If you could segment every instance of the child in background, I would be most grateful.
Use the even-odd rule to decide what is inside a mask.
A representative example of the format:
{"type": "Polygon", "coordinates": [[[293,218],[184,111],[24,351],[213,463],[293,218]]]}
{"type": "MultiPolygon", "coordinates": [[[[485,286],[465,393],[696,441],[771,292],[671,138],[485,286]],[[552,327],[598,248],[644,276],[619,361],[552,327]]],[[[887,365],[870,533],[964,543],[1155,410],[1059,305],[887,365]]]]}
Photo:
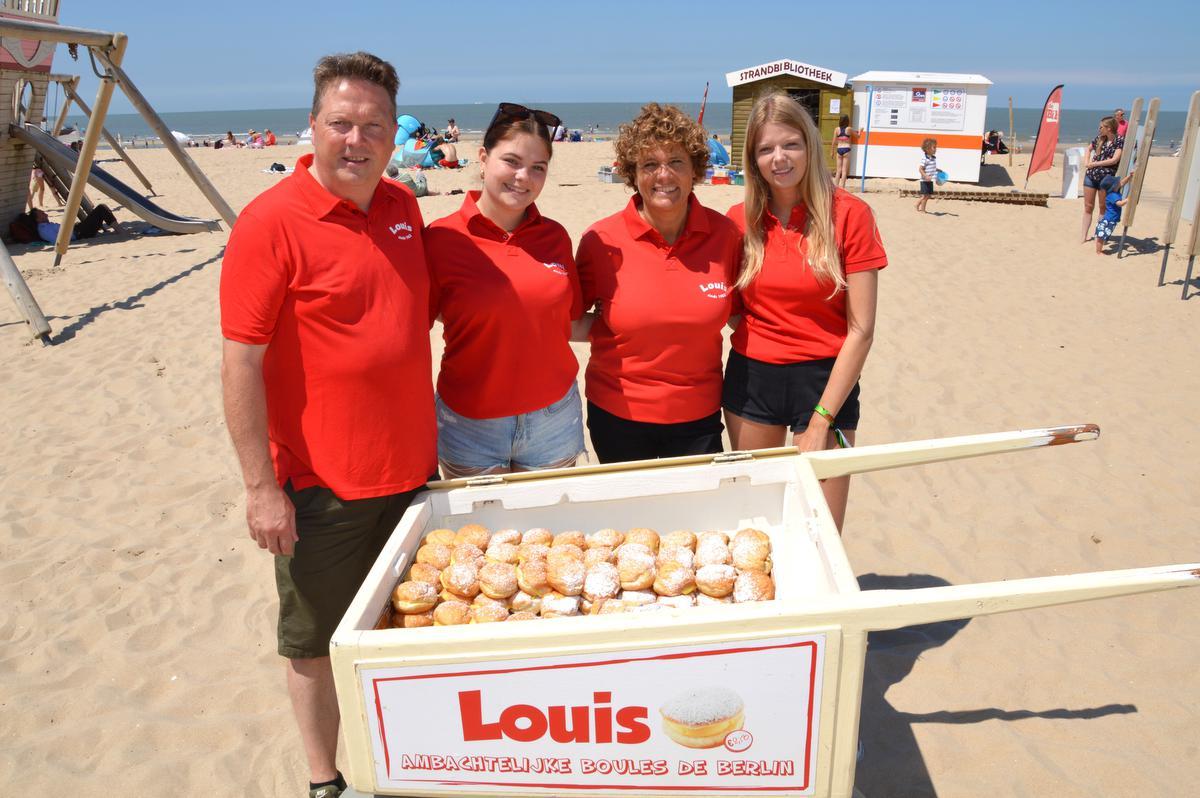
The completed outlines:
{"type": "Polygon", "coordinates": [[[919,165],[920,195],[916,208],[918,212],[925,213],[928,200],[933,193],[934,181],[937,174],[936,152],[937,148],[937,141],[933,138],[926,138],[921,145],[923,156],[919,165]]]}
{"type": "Polygon", "coordinates": [[[1105,176],[1100,182],[1099,188],[1105,193],[1105,211],[1098,223],[1095,232],[1095,248],[1096,254],[1104,254],[1103,250],[1104,244],[1108,241],[1121,217],[1122,209],[1127,203],[1128,199],[1122,197],[1122,190],[1133,177],[1133,171],[1119,182],[1114,175],[1105,176]]]}

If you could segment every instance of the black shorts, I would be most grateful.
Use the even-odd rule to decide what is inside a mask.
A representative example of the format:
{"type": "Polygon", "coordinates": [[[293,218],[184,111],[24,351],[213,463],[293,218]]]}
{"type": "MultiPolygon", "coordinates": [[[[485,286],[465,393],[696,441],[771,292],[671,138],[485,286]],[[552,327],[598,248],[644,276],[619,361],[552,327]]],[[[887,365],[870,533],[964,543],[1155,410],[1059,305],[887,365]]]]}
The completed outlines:
{"type": "MultiPolygon", "coordinates": [[[[771,364],[745,357],[736,351],[731,350],[725,371],[722,404],[727,411],[747,420],[771,426],[786,426],[794,432],[804,432],[815,407],[820,401],[836,359],[830,358],[786,364],[771,364]]],[[[860,386],[856,383],[842,406],[836,413],[836,428],[846,432],[858,428],[860,386]]]]}
{"type": "Polygon", "coordinates": [[[720,411],[693,421],[665,424],[627,420],[607,412],[588,400],[587,407],[587,424],[594,450],[601,464],[668,457],[719,453],[723,451],[722,437],[723,427],[720,411]]]}
{"type": "Polygon", "coordinates": [[[920,183],[920,195],[932,195],[934,192],[934,185],[933,181],[922,180],[920,183]]]}
{"type": "Polygon", "coordinates": [[[328,656],[330,638],[407,507],[425,487],[394,495],[355,500],[342,500],[328,488],[317,486],[296,490],[288,483],[283,487],[295,508],[298,539],[292,556],[275,556],[276,585],[279,598],[278,653],[287,658],[312,658],[328,656]]]}

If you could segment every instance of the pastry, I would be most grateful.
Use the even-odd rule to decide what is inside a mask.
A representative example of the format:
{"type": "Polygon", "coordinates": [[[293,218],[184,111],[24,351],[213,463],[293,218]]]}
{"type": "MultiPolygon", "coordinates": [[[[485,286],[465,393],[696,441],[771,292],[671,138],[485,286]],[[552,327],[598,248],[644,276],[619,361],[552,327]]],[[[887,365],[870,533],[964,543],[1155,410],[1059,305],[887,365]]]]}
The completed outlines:
{"type": "Polygon", "coordinates": [[[653,586],[654,591],[661,596],[679,596],[696,591],[695,572],[689,567],[677,562],[670,561],[659,566],[653,586]]]}
{"type": "Polygon", "coordinates": [[[744,701],[734,690],[723,687],[712,687],[687,690],[672,697],[659,709],[663,719],[663,730],[673,741],[686,747],[697,749],[715,748],[723,744],[726,737],[730,732],[740,729],[744,722],[744,701]]]}
{"type": "Polygon", "coordinates": [[[507,598],[498,599],[490,597],[481,591],[471,602],[473,608],[484,606],[496,606],[508,610],[511,606],[511,599],[507,598]]]}
{"type": "Polygon", "coordinates": [[[487,547],[490,537],[490,530],[478,524],[471,523],[459,528],[455,536],[455,545],[468,544],[473,545],[481,550],[487,547]]]}
{"type": "Polygon", "coordinates": [[[726,564],[711,564],[699,568],[695,573],[695,579],[697,587],[703,594],[714,597],[722,597],[729,596],[733,591],[738,574],[733,566],[726,564]]]}
{"type": "Polygon", "coordinates": [[[529,611],[517,611],[509,615],[507,619],[508,622],[516,621],[535,620],[539,617],[536,613],[529,611]]]}
{"type": "Polygon", "coordinates": [[[522,541],[522,535],[520,531],[511,528],[494,532],[490,537],[489,546],[494,544],[501,543],[519,545],[522,541]]]}
{"type": "Polygon", "coordinates": [[[619,574],[616,566],[606,562],[600,562],[587,569],[583,586],[583,594],[586,599],[592,602],[614,598],[620,591],[620,583],[619,574]]]}
{"type": "Polygon", "coordinates": [[[440,569],[426,563],[415,562],[409,570],[407,579],[422,582],[440,587],[440,569]]]}
{"type": "Polygon", "coordinates": [[[540,543],[523,543],[518,546],[518,564],[530,560],[537,560],[544,561],[547,559],[550,549],[548,545],[540,543]]]}
{"type": "Polygon", "coordinates": [[[552,562],[558,559],[572,559],[583,563],[584,553],[582,548],[572,543],[556,544],[548,551],[547,558],[552,562]]]}
{"type": "Polygon", "coordinates": [[[451,548],[445,544],[435,543],[427,543],[419,548],[416,555],[416,561],[420,563],[426,563],[440,570],[445,568],[450,564],[451,548]]]}
{"type": "Polygon", "coordinates": [[[554,536],[550,530],[543,528],[532,528],[523,533],[521,539],[521,543],[525,544],[530,543],[543,544],[548,546],[552,543],[554,536]]]}
{"type": "Polygon", "coordinates": [[[613,614],[619,614],[626,612],[626,606],[621,600],[614,598],[608,598],[594,602],[589,612],[594,615],[613,614]]]}
{"type": "Polygon", "coordinates": [[[698,569],[704,566],[730,563],[731,555],[728,544],[720,533],[706,533],[699,538],[694,559],[694,567],[698,569]]]}
{"type": "Polygon", "coordinates": [[[548,562],[548,569],[547,574],[549,583],[554,590],[564,595],[571,596],[578,596],[582,591],[586,574],[586,568],[582,562],[582,552],[578,560],[571,556],[557,557],[551,556],[548,562]]]}
{"type": "Polygon", "coordinates": [[[536,614],[540,610],[541,604],[541,598],[530,594],[522,590],[518,590],[510,600],[511,609],[515,611],[528,611],[536,614]]]}
{"type": "Polygon", "coordinates": [[[397,614],[393,619],[393,626],[399,628],[417,628],[426,627],[434,625],[434,612],[432,609],[425,612],[406,614],[397,614]]]}
{"type": "Polygon", "coordinates": [[[680,564],[690,568],[694,568],[694,563],[695,555],[693,550],[685,547],[668,545],[664,542],[660,547],[657,557],[657,565],[661,568],[664,564],[672,562],[680,564]]]}
{"type": "Polygon", "coordinates": [[[675,547],[680,547],[695,550],[697,539],[695,534],[689,530],[675,530],[661,537],[660,548],[675,547]]]}
{"type": "Polygon", "coordinates": [[[733,596],[735,603],[772,600],[775,595],[774,582],[770,576],[758,570],[739,571],[734,587],[733,596]]]}
{"type": "Polygon", "coordinates": [[[644,546],[652,552],[656,552],[660,544],[660,536],[655,530],[646,528],[634,528],[629,530],[625,534],[624,543],[636,543],[644,546]]]}
{"type": "Polygon", "coordinates": [[[506,621],[510,614],[507,608],[497,605],[492,604],[490,605],[473,606],[471,610],[471,623],[476,624],[480,623],[501,622],[506,621]]]}
{"type": "Polygon", "coordinates": [[[552,546],[557,547],[568,544],[576,546],[582,550],[586,545],[586,537],[582,531],[574,530],[561,532],[554,536],[552,546]]]}
{"type": "Polygon", "coordinates": [[[730,545],[732,563],[739,571],[746,570],[753,570],[769,572],[770,541],[766,535],[757,529],[743,529],[735,535],[730,545]]]}
{"type": "Polygon", "coordinates": [[[488,561],[507,563],[515,565],[519,560],[519,550],[517,544],[501,542],[497,543],[494,539],[489,545],[484,555],[488,561]]]}
{"type": "Polygon", "coordinates": [[[530,560],[521,563],[517,568],[518,585],[521,590],[532,596],[542,597],[551,590],[548,578],[548,564],[546,560],[530,560]]]}
{"type": "Polygon", "coordinates": [[[398,611],[405,614],[426,612],[434,607],[437,601],[437,591],[433,586],[425,582],[417,581],[406,581],[397,585],[392,594],[392,605],[398,611]]]}
{"type": "Polygon", "coordinates": [[[545,618],[574,616],[580,613],[580,600],[578,596],[566,596],[556,592],[550,592],[543,597],[540,611],[541,617],[545,618]]]}
{"type": "Polygon", "coordinates": [[[455,625],[460,625],[469,623],[471,619],[471,606],[460,600],[450,600],[439,604],[433,611],[434,626],[455,625]]]}
{"type": "Polygon", "coordinates": [[[624,540],[624,534],[618,530],[607,528],[592,533],[586,536],[586,544],[587,548],[603,547],[614,548],[620,545],[624,540]]]}
{"type": "Polygon", "coordinates": [[[728,545],[729,541],[729,537],[725,532],[711,530],[701,532],[697,536],[697,546],[699,546],[701,542],[707,538],[716,538],[724,545],[728,545]]]}
{"type": "Polygon", "coordinates": [[[654,603],[658,598],[657,594],[650,590],[622,590],[618,597],[627,607],[632,607],[641,606],[654,603]]]}
{"type": "Polygon", "coordinates": [[[502,599],[510,597],[518,591],[517,571],[516,567],[510,563],[488,562],[479,569],[479,588],[482,593],[493,599],[502,599]]]}
{"type": "Polygon", "coordinates": [[[479,569],[472,563],[458,563],[451,565],[442,572],[441,577],[442,587],[457,595],[466,599],[471,599],[480,592],[479,569]]]}
{"type": "Polygon", "coordinates": [[[695,605],[695,593],[676,596],[663,596],[658,598],[655,603],[662,606],[670,608],[689,608],[695,605]]]}
{"type": "Polygon", "coordinates": [[[473,544],[464,543],[455,545],[451,551],[451,564],[470,564],[480,568],[485,560],[485,556],[482,550],[473,544]]]}
{"type": "Polygon", "coordinates": [[[643,545],[626,543],[616,549],[618,569],[622,588],[626,590],[640,590],[648,588],[653,584],[656,575],[655,558],[653,553],[643,545]]]}
{"type": "Polygon", "coordinates": [[[456,533],[452,530],[444,528],[439,528],[428,533],[423,540],[423,544],[433,543],[445,545],[453,547],[456,533]]]}
{"type": "Polygon", "coordinates": [[[698,591],[695,595],[697,606],[708,606],[720,604],[734,604],[732,595],[717,598],[698,591]]]}
{"type": "Polygon", "coordinates": [[[611,548],[603,546],[591,547],[584,552],[584,563],[586,567],[590,568],[591,566],[601,562],[606,562],[615,565],[616,561],[615,550],[611,548]]]}

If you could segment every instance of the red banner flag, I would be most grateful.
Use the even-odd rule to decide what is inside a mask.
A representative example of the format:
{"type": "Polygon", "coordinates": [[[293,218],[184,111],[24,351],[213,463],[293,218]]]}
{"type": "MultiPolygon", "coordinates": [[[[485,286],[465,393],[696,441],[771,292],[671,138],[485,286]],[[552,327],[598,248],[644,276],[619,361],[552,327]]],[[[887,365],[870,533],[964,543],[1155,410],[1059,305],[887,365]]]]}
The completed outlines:
{"type": "Polygon", "coordinates": [[[1025,182],[1026,187],[1031,176],[1036,173],[1050,169],[1059,139],[1062,89],[1064,85],[1060,84],[1051,91],[1045,103],[1025,182]]]}
{"type": "Polygon", "coordinates": [[[701,107],[698,118],[698,124],[703,125],[703,121],[709,88],[709,84],[707,81],[706,84],[701,107]]]}

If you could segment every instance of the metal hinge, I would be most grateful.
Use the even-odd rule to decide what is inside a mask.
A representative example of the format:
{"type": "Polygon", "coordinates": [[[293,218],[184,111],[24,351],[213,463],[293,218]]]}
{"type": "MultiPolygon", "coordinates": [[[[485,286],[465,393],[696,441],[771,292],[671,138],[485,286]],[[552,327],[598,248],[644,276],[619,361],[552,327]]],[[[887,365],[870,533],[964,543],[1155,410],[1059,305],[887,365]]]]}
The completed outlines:
{"type": "Polygon", "coordinates": [[[484,475],[473,477],[466,480],[466,487],[479,487],[503,484],[505,480],[502,475],[484,475]]]}
{"type": "Polygon", "coordinates": [[[724,464],[728,463],[750,461],[754,460],[754,455],[749,452],[742,452],[732,452],[724,453],[714,456],[711,462],[714,464],[724,464]]]}

